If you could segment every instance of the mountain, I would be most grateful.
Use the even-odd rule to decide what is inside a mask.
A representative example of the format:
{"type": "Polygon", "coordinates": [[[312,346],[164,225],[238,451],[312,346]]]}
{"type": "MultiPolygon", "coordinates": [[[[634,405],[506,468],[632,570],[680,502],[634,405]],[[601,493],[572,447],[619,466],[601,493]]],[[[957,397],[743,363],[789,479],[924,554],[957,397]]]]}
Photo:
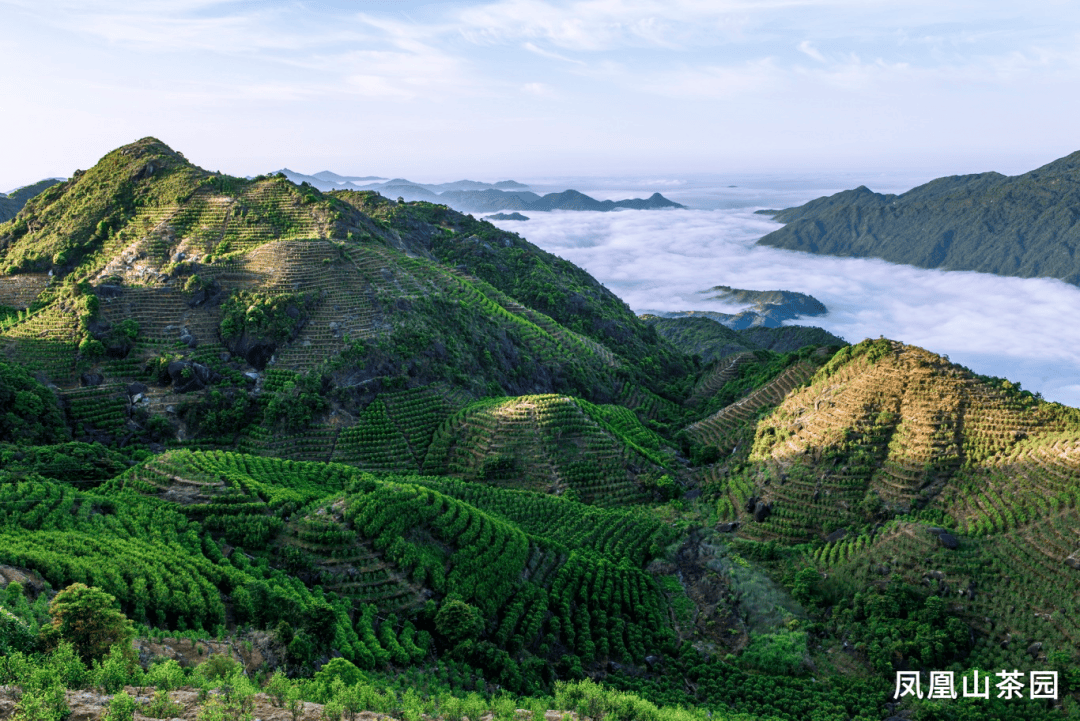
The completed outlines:
{"type": "MultiPolygon", "coordinates": [[[[434,195],[448,191],[472,191],[492,189],[497,190],[528,190],[528,186],[512,180],[501,181],[494,183],[465,180],[434,184],[419,183],[402,178],[388,179],[377,176],[344,176],[328,171],[323,171],[310,175],[303,174],[286,168],[269,174],[274,175],[280,173],[296,184],[307,183],[324,191],[340,189],[359,189],[376,190],[390,197],[392,188],[403,187],[416,189],[416,192],[426,192],[434,195]]],[[[413,200],[419,198],[407,198],[413,200]]]]}
{"type": "Polygon", "coordinates": [[[413,201],[417,200],[430,201],[435,201],[440,195],[422,186],[415,184],[403,179],[395,179],[376,186],[377,192],[384,194],[388,197],[400,197],[406,200],[413,201]]]}
{"type": "Polygon", "coordinates": [[[669,311],[656,313],[661,318],[706,318],[736,330],[755,328],[780,328],[785,321],[805,316],[827,315],[828,310],[821,302],[809,295],[790,291],[763,291],[736,289],[726,286],[716,286],[700,293],[714,293],[708,299],[734,304],[752,304],[751,308],[734,314],[715,311],[669,311]]]}
{"type": "Polygon", "coordinates": [[[667,199],[659,193],[655,193],[647,199],[629,199],[617,201],[606,200],[598,201],[586,195],[574,190],[567,190],[560,193],[553,193],[545,195],[525,209],[540,210],[577,210],[610,211],[618,208],[639,209],[679,208],[686,207],[667,199]]]}
{"type": "Polygon", "coordinates": [[[439,202],[443,202],[453,207],[474,212],[489,212],[493,211],[534,209],[535,203],[541,200],[541,196],[530,191],[503,191],[495,189],[456,191],[447,191],[438,196],[439,202]]]}
{"type": "Polygon", "coordinates": [[[495,184],[466,180],[437,184],[418,183],[402,178],[397,178],[378,183],[364,181],[376,179],[339,176],[328,171],[309,176],[286,169],[278,171],[296,184],[306,183],[324,191],[343,189],[361,189],[375,191],[389,198],[401,198],[407,201],[419,200],[442,203],[461,211],[485,213],[506,210],[529,210],[533,211],[574,210],[608,211],[620,208],[643,209],[674,208],[685,207],[656,193],[646,199],[607,200],[599,201],[575,190],[568,190],[541,196],[530,191],[528,186],[511,180],[500,181],[495,184]]]}
{"type": "Polygon", "coordinates": [[[774,213],[774,218],[786,225],[761,238],[758,244],[822,254],[880,258],[891,262],[949,270],[968,270],[1020,277],[1053,277],[1075,284],[1080,283],[1080,256],[1074,258],[1074,250],[1080,246],[1080,224],[1075,209],[1080,201],[1080,151],[1024,174],[1010,177],[995,172],[940,178],[898,195],[877,194],[863,186],[774,213]]]}
{"type": "Polygon", "coordinates": [[[507,220],[524,221],[529,220],[529,217],[516,212],[511,213],[498,213],[484,218],[487,220],[507,220]]]}
{"type": "Polygon", "coordinates": [[[491,187],[483,189],[439,189],[460,184],[445,184],[441,186],[422,186],[402,180],[394,180],[372,188],[389,197],[402,197],[406,200],[427,200],[446,204],[461,211],[483,213],[506,210],[542,212],[556,210],[580,210],[605,212],[622,208],[639,209],[679,208],[684,207],[655,193],[647,199],[607,200],[599,201],[575,190],[568,190],[542,196],[527,190],[516,190],[506,191],[491,187]]]}
{"type": "Polygon", "coordinates": [[[8,194],[0,193],[0,223],[8,221],[18,213],[28,200],[46,189],[63,181],[57,178],[49,178],[15,190],[8,194]]]}
{"type": "Polygon", "coordinates": [[[740,353],[756,350],[766,350],[779,353],[796,351],[807,346],[835,346],[839,348],[847,344],[844,340],[820,328],[804,326],[782,326],[776,327],[756,326],[740,329],[734,329],[711,318],[698,315],[667,317],[646,314],[639,317],[677,348],[688,355],[699,355],[705,364],[740,353]]]}
{"type": "MultiPolygon", "coordinates": [[[[152,137],[109,152],[97,165],[33,197],[0,232],[0,715],[60,719],[90,683],[111,693],[109,719],[146,694],[149,714],[243,718],[261,682],[277,713],[313,721],[311,702],[328,718],[369,712],[399,718],[511,718],[518,709],[584,718],[735,721],[984,718],[1012,721],[1065,718],[1080,700],[1080,410],[1046,402],[1005,379],[981,376],[927,350],[882,338],[850,345],[818,328],[731,329],[707,318],[640,318],[585,271],[487,223],[429,201],[397,202],[372,191],[318,189],[277,176],[242,179],[205,171],[152,137]],[[1058,672],[1058,699],[895,699],[897,672],[946,670],[961,678],[1003,670],[1058,672]],[[77,612],[105,629],[89,640],[70,619],[77,612]]],[[[746,302],[773,302],[775,293],[717,287],[708,291],[746,302]]]]}
{"type": "MultiPolygon", "coordinates": [[[[327,170],[313,174],[312,177],[318,180],[340,184],[343,184],[347,182],[358,183],[384,180],[386,179],[378,176],[342,176],[327,170]]],[[[293,171],[281,171],[288,173],[293,171]]]]}
{"type": "Polygon", "coordinates": [[[299,185],[307,183],[325,191],[337,189],[354,189],[371,184],[376,181],[383,181],[387,179],[377,176],[342,176],[327,170],[310,175],[300,173],[286,168],[267,174],[273,176],[280,174],[284,175],[291,181],[299,185]]]}
{"type": "MultiPolygon", "coordinates": [[[[0,264],[13,278],[0,287],[0,305],[29,309],[29,316],[4,333],[2,354],[64,387],[89,370],[92,377],[166,381],[141,393],[150,413],[186,401],[185,392],[219,382],[232,403],[247,404],[251,389],[242,373],[269,373],[280,381],[259,377],[258,389],[291,387],[280,401],[305,393],[294,382],[317,368],[324,381],[314,405],[324,408],[332,387],[345,416],[356,419],[382,389],[426,387],[425,398],[451,398],[445,412],[471,398],[492,394],[570,393],[602,404],[631,391],[667,394],[688,381],[693,365],[643,325],[624,303],[581,270],[492,225],[431,204],[399,204],[372,192],[338,191],[328,195],[278,177],[247,180],[208,173],[151,138],[108,154],[97,166],[31,200],[13,221],[0,227],[0,264]],[[196,381],[177,383],[174,375],[199,367],[196,381]],[[666,378],[647,372],[644,359],[670,370],[666,378]],[[182,351],[160,349],[156,343],[182,344],[182,351]]],[[[197,404],[185,414],[161,416],[161,422],[185,433],[213,433],[217,411],[197,404]]],[[[350,453],[348,444],[335,446],[328,435],[321,458],[350,453]]],[[[84,425],[85,439],[115,434],[118,429],[84,425]]],[[[337,421],[324,429],[336,438],[341,431],[337,421]]],[[[123,433],[150,438],[143,426],[123,433]]]]}
{"type": "Polygon", "coordinates": [[[812,316],[827,314],[827,309],[820,301],[806,294],[789,291],[761,291],[740,289],[719,285],[702,293],[714,293],[710,299],[733,304],[752,304],[759,312],[774,308],[789,314],[793,317],[805,315],[812,316]]]}

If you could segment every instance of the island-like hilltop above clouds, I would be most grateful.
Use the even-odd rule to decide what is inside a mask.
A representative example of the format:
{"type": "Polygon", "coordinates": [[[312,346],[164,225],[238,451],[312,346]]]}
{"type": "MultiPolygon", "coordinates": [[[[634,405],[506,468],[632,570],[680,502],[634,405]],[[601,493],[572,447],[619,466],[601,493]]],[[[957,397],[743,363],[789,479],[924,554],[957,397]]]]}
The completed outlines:
{"type": "Polygon", "coordinates": [[[402,198],[407,201],[419,200],[444,204],[459,211],[472,212],[577,210],[596,211],[609,211],[617,209],[657,209],[686,207],[664,197],[659,193],[653,193],[648,199],[598,200],[573,189],[541,196],[531,190],[530,186],[511,180],[488,183],[466,180],[437,184],[418,183],[401,178],[387,179],[375,176],[344,176],[328,171],[307,175],[285,168],[272,174],[281,173],[296,184],[307,183],[323,191],[344,189],[355,190],[374,190],[387,197],[402,198]]]}

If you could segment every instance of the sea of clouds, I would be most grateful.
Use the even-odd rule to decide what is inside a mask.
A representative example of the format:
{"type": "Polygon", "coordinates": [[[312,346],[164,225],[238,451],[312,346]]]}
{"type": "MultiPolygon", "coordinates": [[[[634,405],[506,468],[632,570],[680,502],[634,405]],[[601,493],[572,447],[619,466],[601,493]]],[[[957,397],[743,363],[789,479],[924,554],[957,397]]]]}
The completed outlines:
{"type": "MultiPolygon", "coordinates": [[[[758,239],[780,225],[755,209],[789,207],[851,185],[842,178],[830,183],[807,180],[759,179],[732,187],[714,182],[655,179],[620,183],[565,180],[563,187],[575,187],[597,197],[638,197],[649,187],[691,207],[686,210],[531,213],[529,221],[493,221],[502,228],[516,232],[539,246],[584,268],[639,313],[684,310],[714,310],[733,313],[741,308],[708,299],[700,292],[717,285],[759,290],[791,290],[810,294],[830,308],[828,315],[794,321],[799,324],[820,326],[850,342],[882,336],[926,348],[982,374],[1006,377],[1050,400],[1080,407],[1080,326],[1075,319],[1080,303],[1080,288],[1056,280],[1006,278],[982,273],[927,270],[875,260],[819,256],[754,245],[758,239]]],[[[913,186],[894,179],[870,187],[881,192],[897,192],[913,186]]]]}

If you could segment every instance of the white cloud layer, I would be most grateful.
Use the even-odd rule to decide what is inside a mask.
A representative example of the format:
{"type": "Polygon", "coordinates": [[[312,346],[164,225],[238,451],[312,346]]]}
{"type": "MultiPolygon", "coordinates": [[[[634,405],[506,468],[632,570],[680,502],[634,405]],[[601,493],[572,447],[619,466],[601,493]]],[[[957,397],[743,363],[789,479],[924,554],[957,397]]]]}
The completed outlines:
{"type": "Polygon", "coordinates": [[[498,221],[497,225],[517,232],[543,248],[585,268],[638,312],[686,310],[733,310],[730,306],[707,300],[697,292],[719,284],[758,290],[782,289],[810,293],[830,309],[828,316],[801,320],[801,324],[821,326],[853,343],[882,335],[946,355],[978,373],[1007,377],[1050,399],[1080,407],[1080,327],[1074,322],[1075,308],[1080,307],[1080,288],[1054,280],[1005,278],[979,273],[934,271],[870,260],[818,256],[757,246],[754,241],[779,225],[744,208],[725,210],[629,211],[609,213],[560,212],[531,214],[528,222],[498,221]]]}

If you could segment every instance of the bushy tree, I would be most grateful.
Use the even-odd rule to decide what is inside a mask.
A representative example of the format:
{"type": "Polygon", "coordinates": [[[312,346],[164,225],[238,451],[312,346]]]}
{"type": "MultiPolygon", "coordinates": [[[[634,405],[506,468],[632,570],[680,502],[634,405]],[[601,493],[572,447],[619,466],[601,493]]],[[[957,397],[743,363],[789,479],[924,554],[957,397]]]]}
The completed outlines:
{"type": "Polygon", "coordinates": [[[66,440],[68,434],[63,422],[63,416],[52,392],[36,380],[24,369],[17,365],[0,362],[0,437],[9,442],[36,444],[54,443],[66,440]]]}
{"type": "Polygon", "coordinates": [[[69,641],[82,660],[88,664],[105,656],[113,645],[130,641],[134,634],[131,623],[116,607],[116,601],[114,597],[100,589],[76,582],[58,593],[49,606],[49,613],[53,623],[43,630],[46,643],[51,646],[62,640],[69,641]]]}
{"type": "Polygon", "coordinates": [[[443,604],[437,613],[435,619],[436,630],[450,642],[456,644],[466,640],[475,639],[480,633],[483,627],[483,619],[478,609],[460,600],[452,600],[443,604]]]}

